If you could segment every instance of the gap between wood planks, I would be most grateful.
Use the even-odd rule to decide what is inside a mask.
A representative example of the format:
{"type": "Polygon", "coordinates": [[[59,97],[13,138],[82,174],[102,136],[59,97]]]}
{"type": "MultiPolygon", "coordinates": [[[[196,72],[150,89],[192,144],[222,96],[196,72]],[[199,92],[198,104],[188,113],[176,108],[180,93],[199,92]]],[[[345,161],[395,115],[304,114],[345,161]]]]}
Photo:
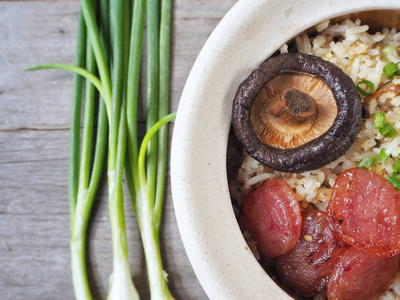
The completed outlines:
{"type": "MultiPolygon", "coordinates": [[[[22,132],[25,131],[41,131],[45,132],[58,131],[69,131],[71,127],[55,127],[51,128],[45,127],[15,127],[13,128],[0,128],[0,133],[22,132]]],[[[147,122],[141,121],[139,123],[138,121],[139,130],[145,129],[142,127],[145,126],[147,122]]],[[[174,120],[170,122],[170,126],[174,124],[174,120]]],[[[98,127],[94,127],[95,130],[98,127]]],[[[83,128],[81,125],[81,129],[83,128]]]]}

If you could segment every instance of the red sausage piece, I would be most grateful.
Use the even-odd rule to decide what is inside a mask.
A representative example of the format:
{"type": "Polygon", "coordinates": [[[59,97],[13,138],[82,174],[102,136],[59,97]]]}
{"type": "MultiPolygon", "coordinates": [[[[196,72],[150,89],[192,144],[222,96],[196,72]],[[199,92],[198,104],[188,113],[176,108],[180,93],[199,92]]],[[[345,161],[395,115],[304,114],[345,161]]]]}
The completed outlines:
{"type": "Polygon", "coordinates": [[[359,250],[354,247],[350,247],[339,259],[329,280],[328,287],[328,300],[363,300],[374,299],[389,289],[390,286],[395,280],[398,267],[398,262],[397,257],[381,258],[367,254],[359,250]]]}
{"type": "Polygon", "coordinates": [[[313,296],[326,287],[330,275],[339,257],[348,247],[333,230],[329,225],[328,216],[326,212],[315,210],[302,212],[303,221],[300,239],[293,250],[277,258],[276,263],[277,272],[284,283],[291,289],[300,295],[307,297],[313,296]]]}
{"type": "Polygon", "coordinates": [[[371,171],[361,168],[355,168],[347,170],[339,175],[332,190],[331,198],[328,206],[329,220],[334,229],[345,242],[369,254],[384,257],[394,256],[400,253],[400,196],[393,186],[381,176],[371,171]]]}
{"type": "Polygon", "coordinates": [[[257,249],[261,255],[269,257],[275,257],[283,254],[293,249],[299,239],[301,228],[301,215],[299,205],[294,193],[285,181],[281,179],[272,179],[266,181],[256,190],[247,197],[244,202],[244,214],[240,219],[240,224],[242,229],[250,232],[253,240],[257,241],[257,249]]]}

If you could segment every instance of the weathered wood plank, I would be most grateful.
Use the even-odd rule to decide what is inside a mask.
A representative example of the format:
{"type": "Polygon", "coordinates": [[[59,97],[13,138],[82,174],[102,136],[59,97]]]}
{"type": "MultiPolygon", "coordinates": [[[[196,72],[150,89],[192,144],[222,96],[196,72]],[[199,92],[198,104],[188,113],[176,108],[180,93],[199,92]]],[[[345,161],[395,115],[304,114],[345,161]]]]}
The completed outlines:
{"type": "MultiPolygon", "coordinates": [[[[0,75],[0,281],[1,299],[73,299],[69,265],[69,225],[67,183],[70,102],[72,81],[71,74],[59,71],[46,71],[31,73],[21,72],[25,68],[39,63],[58,62],[73,63],[74,59],[78,3],[73,1],[52,1],[16,2],[0,2],[0,64],[2,68],[0,75]]],[[[236,1],[232,0],[174,0],[173,26],[171,111],[177,109],[180,95],[193,62],[210,33],[225,13],[236,1]]],[[[173,210],[170,188],[168,179],[161,239],[165,268],[169,274],[170,287],[177,299],[206,299],[205,295],[189,263],[180,238],[173,210]]],[[[112,270],[112,262],[106,184],[103,179],[101,191],[94,205],[88,236],[89,267],[92,286],[95,290],[95,299],[106,299],[109,276],[112,270]]],[[[126,206],[131,267],[135,283],[143,299],[149,299],[143,253],[135,221],[127,196],[126,206]]]]}
{"type": "MultiPolygon", "coordinates": [[[[55,299],[56,295],[60,295],[59,299],[72,298],[69,267],[69,226],[67,184],[67,171],[68,159],[67,154],[68,134],[67,130],[41,131],[24,131],[0,133],[0,139],[5,146],[0,153],[0,187],[1,193],[0,200],[0,241],[6,243],[12,251],[8,251],[5,247],[0,246],[0,288],[3,299],[15,299],[15,295],[32,299],[55,299]],[[32,150],[40,155],[27,156],[26,150],[11,151],[18,148],[32,150]]],[[[185,294],[201,299],[204,295],[192,271],[179,236],[172,206],[168,180],[167,185],[167,194],[162,231],[162,243],[166,270],[170,275],[171,286],[179,299],[188,299],[185,294]]],[[[89,244],[89,263],[93,285],[96,287],[97,299],[104,299],[107,292],[109,276],[112,271],[111,241],[106,188],[106,183],[103,181],[99,196],[95,204],[88,234],[89,244]]],[[[144,259],[138,232],[128,197],[126,194],[126,209],[130,256],[134,280],[145,300],[148,295],[144,259]]]]}
{"type": "Polygon", "coordinates": [[[67,128],[69,123],[69,106],[71,94],[71,73],[55,71],[28,73],[22,71],[28,67],[43,63],[58,62],[73,63],[74,59],[77,22],[78,15],[77,11],[78,3],[70,2],[47,3],[15,2],[0,2],[0,18],[2,25],[0,29],[0,62],[3,70],[0,74],[0,130],[24,128],[67,128]]]}
{"type": "MultiPolygon", "coordinates": [[[[78,2],[41,2],[0,2],[0,19],[3,24],[0,28],[0,63],[5,71],[0,73],[0,130],[24,128],[32,129],[69,128],[69,106],[71,94],[72,77],[70,73],[56,70],[28,73],[22,71],[28,67],[45,63],[61,62],[70,64],[74,64],[75,43],[78,13],[78,2]]],[[[233,4],[235,0],[211,0],[196,1],[180,0],[175,2],[173,14],[173,29],[171,105],[171,110],[176,111],[181,93],[192,65],[206,39],[224,14],[233,4]]],[[[143,113],[139,118],[143,120],[143,113]]]]}

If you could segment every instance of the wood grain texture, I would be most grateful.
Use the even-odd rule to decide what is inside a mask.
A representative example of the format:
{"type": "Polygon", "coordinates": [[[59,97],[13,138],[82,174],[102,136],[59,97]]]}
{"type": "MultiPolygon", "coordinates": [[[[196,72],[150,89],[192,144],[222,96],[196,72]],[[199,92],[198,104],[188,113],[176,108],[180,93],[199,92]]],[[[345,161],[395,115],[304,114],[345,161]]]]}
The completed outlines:
{"type": "MultiPolygon", "coordinates": [[[[37,64],[55,62],[73,63],[74,59],[78,9],[78,3],[74,1],[17,1],[0,2],[0,63],[1,67],[0,78],[0,287],[1,299],[73,299],[69,263],[69,217],[67,181],[70,101],[72,88],[72,74],[60,71],[22,72],[24,68],[37,64]]],[[[219,21],[236,1],[232,0],[176,0],[173,9],[173,26],[171,111],[176,111],[181,93],[190,70],[202,46],[219,21]]],[[[165,268],[169,274],[170,288],[177,299],[203,299],[207,298],[195,276],[185,252],[178,230],[173,209],[170,188],[168,180],[161,239],[165,268]]],[[[95,299],[106,299],[109,276],[112,270],[111,240],[105,179],[93,209],[88,235],[89,268],[92,287],[95,291],[95,299]]],[[[128,197],[126,197],[126,207],[130,260],[134,281],[143,299],[149,299],[144,259],[137,228],[128,197]]]]}

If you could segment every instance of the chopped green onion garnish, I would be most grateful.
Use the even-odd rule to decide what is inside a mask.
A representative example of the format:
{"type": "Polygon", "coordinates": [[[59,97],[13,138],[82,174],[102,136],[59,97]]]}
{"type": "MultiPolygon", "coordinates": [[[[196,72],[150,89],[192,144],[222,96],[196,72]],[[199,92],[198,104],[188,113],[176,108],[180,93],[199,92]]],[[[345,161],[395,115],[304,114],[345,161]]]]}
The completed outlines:
{"type": "Polygon", "coordinates": [[[387,77],[387,78],[392,79],[396,76],[400,76],[400,71],[398,67],[399,62],[395,63],[391,62],[387,64],[386,64],[383,70],[383,71],[387,77]]]}
{"type": "Polygon", "coordinates": [[[379,130],[383,137],[387,138],[391,138],[395,137],[398,133],[396,129],[392,128],[394,127],[389,124],[390,123],[385,123],[383,127],[379,129],[379,130]]]}
{"type": "Polygon", "coordinates": [[[364,81],[360,81],[357,85],[357,88],[359,93],[365,96],[371,95],[374,91],[375,88],[373,83],[367,80],[362,80],[364,81]]]}
{"type": "Polygon", "coordinates": [[[366,157],[364,158],[358,163],[358,167],[364,168],[368,168],[373,167],[371,166],[375,163],[376,159],[377,158],[366,157]]]}
{"type": "Polygon", "coordinates": [[[396,190],[400,190],[400,174],[396,172],[393,172],[388,178],[387,176],[387,181],[391,183],[395,188],[396,190]]]}
{"type": "Polygon", "coordinates": [[[388,160],[389,156],[386,152],[386,150],[383,146],[383,148],[381,148],[380,153],[378,155],[378,161],[382,163],[384,163],[388,160]]]}
{"type": "Polygon", "coordinates": [[[375,127],[376,129],[380,129],[383,128],[386,123],[386,117],[385,113],[375,113],[374,116],[374,121],[375,127]]]}
{"type": "Polygon", "coordinates": [[[385,45],[381,50],[381,55],[386,59],[388,59],[388,57],[390,54],[395,52],[396,51],[396,47],[393,45],[385,45]]]}
{"type": "Polygon", "coordinates": [[[392,167],[393,170],[397,172],[400,172],[400,160],[398,160],[392,167]]]}

